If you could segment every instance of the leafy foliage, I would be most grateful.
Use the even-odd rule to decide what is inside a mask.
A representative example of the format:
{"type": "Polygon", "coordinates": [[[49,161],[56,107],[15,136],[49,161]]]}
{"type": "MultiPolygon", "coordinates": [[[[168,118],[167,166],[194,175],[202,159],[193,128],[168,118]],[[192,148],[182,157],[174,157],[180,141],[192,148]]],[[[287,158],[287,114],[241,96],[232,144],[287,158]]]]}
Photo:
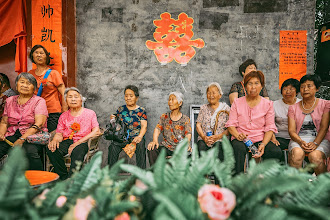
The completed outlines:
{"type": "Polygon", "coordinates": [[[14,148],[11,152],[7,162],[0,174],[0,216],[4,219],[72,219],[78,206],[77,200],[91,196],[93,200],[93,206],[88,216],[89,219],[113,219],[123,212],[127,212],[132,220],[139,219],[208,219],[207,213],[203,213],[197,198],[199,189],[205,184],[211,182],[206,176],[214,173],[218,179],[221,187],[227,187],[236,194],[236,206],[229,219],[267,219],[271,220],[328,219],[330,191],[330,173],[322,174],[316,178],[308,173],[286,166],[282,166],[275,161],[267,160],[258,165],[251,159],[248,173],[232,176],[234,165],[233,151],[228,139],[224,136],[222,146],[225,157],[224,161],[219,161],[216,157],[218,153],[218,146],[200,154],[196,147],[190,158],[187,153],[188,141],[185,140],[178,145],[171,159],[165,159],[165,151],[161,152],[155,165],[148,170],[143,170],[135,166],[124,164],[120,160],[111,168],[100,169],[102,153],[97,153],[92,159],[81,171],[76,173],[68,180],[43,186],[36,190],[31,188],[24,176],[26,161],[23,151],[19,148],[14,148]],[[125,180],[119,180],[118,175],[121,169],[134,174],[125,180]],[[57,207],[57,201],[60,196],[64,196],[67,200],[63,206],[57,207]]]}

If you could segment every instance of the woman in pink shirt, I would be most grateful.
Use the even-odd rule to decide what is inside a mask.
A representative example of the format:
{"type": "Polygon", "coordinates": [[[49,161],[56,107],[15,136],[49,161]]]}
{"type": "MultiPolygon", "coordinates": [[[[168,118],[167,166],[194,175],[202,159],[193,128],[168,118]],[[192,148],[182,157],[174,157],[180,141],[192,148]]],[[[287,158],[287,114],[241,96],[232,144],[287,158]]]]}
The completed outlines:
{"type": "Polygon", "coordinates": [[[36,133],[40,129],[47,132],[46,123],[48,113],[46,103],[44,99],[34,95],[34,92],[37,87],[37,82],[31,74],[23,72],[17,76],[15,81],[17,92],[18,90],[19,95],[7,98],[2,119],[0,125],[0,159],[12,148],[9,144],[4,141],[6,139],[13,143],[13,147],[21,146],[25,149],[29,164],[29,169],[34,170],[42,170],[43,166],[40,155],[44,146],[45,145],[33,144],[26,142],[27,137],[36,133]]]}
{"type": "Polygon", "coordinates": [[[289,145],[290,157],[290,165],[297,168],[300,168],[307,152],[309,161],[317,165],[314,169],[316,175],[317,175],[326,171],[326,167],[324,162],[325,158],[330,156],[330,149],[329,142],[330,138],[329,125],[329,110],[327,107],[327,101],[315,97],[316,92],[318,91],[322,83],[320,77],[316,75],[304,75],[300,81],[300,92],[303,99],[294,105],[289,107],[288,116],[288,127],[290,136],[292,140],[289,145]]]}
{"type": "Polygon", "coordinates": [[[244,76],[244,86],[246,89],[246,96],[236,99],[233,103],[231,107],[229,118],[226,124],[227,127],[232,136],[232,143],[235,159],[236,160],[235,169],[236,174],[244,171],[245,156],[248,151],[248,149],[242,141],[249,138],[258,148],[258,154],[254,156],[257,159],[261,157],[264,159],[274,158],[279,159],[281,158],[281,149],[270,141],[274,132],[278,132],[274,121],[274,111],[272,102],[260,96],[259,94],[265,83],[264,76],[261,71],[253,71],[244,76]]]}
{"type": "Polygon", "coordinates": [[[66,88],[64,93],[65,99],[68,105],[69,109],[60,116],[55,136],[48,146],[47,153],[56,173],[59,174],[60,178],[63,180],[67,178],[72,174],[72,170],[75,168],[78,161],[82,162],[88,150],[87,140],[100,134],[99,126],[95,112],[93,110],[87,109],[82,107],[82,97],[80,92],[76,87],[66,88]],[[68,172],[62,156],[69,154],[71,158],[71,163],[69,173],[68,172]]]}

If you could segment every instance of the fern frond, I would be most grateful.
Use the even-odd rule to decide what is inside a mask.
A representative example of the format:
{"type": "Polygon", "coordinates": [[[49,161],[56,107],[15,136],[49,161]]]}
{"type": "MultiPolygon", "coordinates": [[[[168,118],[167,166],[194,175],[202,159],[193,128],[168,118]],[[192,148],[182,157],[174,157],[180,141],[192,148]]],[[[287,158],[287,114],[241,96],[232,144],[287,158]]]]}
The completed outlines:
{"type": "Polygon", "coordinates": [[[90,189],[94,186],[97,185],[101,177],[100,178],[101,171],[100,167],[102,162],[102,152],[99,151],[94,155],[89,163],[79,172],[71,178],[72,184],[68,190],[65,194],[67,197],[69,202],[71,198],[72,198],[76,196],[80,193],[86,191],[90,189]]]}
{"type": "Polygon", "coordinates": [[[162,149],[159,155],[155,164],[154,165],[154,170],[153,168],[154,175],[154,179],[157,186],[157,187],[162,188],[165,184],[165,180],[164,182],[165,174],[164,176],[165,170],[166,159],[165,156],[165,149],[162,149]]]}
{"type": "Polygon", "coordinates": [[[163,194],[155,192],[154,195],[153,195],[156,200],[163,204],[166,209],[168,210],[168,215],[169,213],[172,218],[169,219],[176,219],[185,220],[187,219],[181,211],[179,207],[174,203],[166,196],[163,195],[163,194]]]}
{"type": "Polygon", "coordinates": [[[122,170],[127,171],[125,172],[130,172],[130,173],[138,178],[143,182],[149,186],[155,188],[156,186],[156,185],[153,174],[151,171],[147,171],[139,168],[135,166],[127,164],[121,164],[120,166],[122,170]]]}

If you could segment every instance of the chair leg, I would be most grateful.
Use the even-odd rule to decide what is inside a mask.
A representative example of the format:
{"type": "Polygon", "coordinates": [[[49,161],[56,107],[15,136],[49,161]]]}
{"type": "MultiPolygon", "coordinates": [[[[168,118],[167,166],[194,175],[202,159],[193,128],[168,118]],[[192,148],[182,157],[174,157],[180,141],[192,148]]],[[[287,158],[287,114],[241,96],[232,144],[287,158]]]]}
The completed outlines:
{"type": "Polygon", "coordinates": [[[244,172],[246,173],[248,171],[249,165],[249,155],[247,152],[245,158],[245,163],[244,172]]]}
{"type": "Polygon", "coordinates": [[[289,150],[285,149],[283,150],[285,162],[286,167],[288,164],[288,153],[287,155],[288,151],[289,150]]]}

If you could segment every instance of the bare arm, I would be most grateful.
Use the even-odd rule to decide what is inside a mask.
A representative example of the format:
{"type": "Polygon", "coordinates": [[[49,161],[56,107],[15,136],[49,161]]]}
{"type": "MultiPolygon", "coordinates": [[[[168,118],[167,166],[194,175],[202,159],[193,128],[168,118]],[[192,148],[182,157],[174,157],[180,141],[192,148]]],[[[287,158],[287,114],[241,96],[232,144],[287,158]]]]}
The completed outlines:
{"type": "Polygon", "coordinates": [[[202,123],[198,122],[196,124],[196,130],[200,137],[205,141],[206,136],[203,131],[202,128],[201,124],[202,123]]]}
{"type": "Polygon", "coordinates": [[[264,153],[264,149],[265,147],[269,142],[273,136],[274,135],[273,131],[267,131],[266,133],[265,131],[264,137],[261,143],[260,143],[258,148],[259,154],[255,155],[256,158],[261,157],[264,153]]]}
{"type": "Polygon", "coordinates": [[[132,140],[134,141],[132,142],[139,143],[140,143],[145,134],[147,130],[147,121],[145,120],[141,120],[141,125],[140,134],[132,140]]]}
{"type": "Polygon", "coordinates": [[[71,155],[72,150],[77,146],[88,141],[91,138],[98,136],[100,134],[100,130],[99,127],[94,127],[91,132],[71,145],[70,146],[68,150],[68,154],[71,155]]]}
{"type": "Polygon", "coordinates": [[[330,112],[327,112],[323,114],[322,117],[321,121],[320,128],[316,137],[313,144],[317,143],[317,146],[315,146],[315,150],[316,149],[318,145],[322,142],[328,130],[329,126],[330,112]]]}
{"type": "Polygon", "coordinates": [[[238,99],[238,92],[234,92],[230,94],[229,95],[230,104],[232,105],[232,104],[237,97],[238,99]]]}
{"type": "Polygon", "coordinates": [[[4,134],[5,135],[6,134],[8,126],[8,116],[3,116],[0,123],[0,140],[4,140],[5,138],[4,134]]]}
{"type": "Polygon", "coordinates": [[[246,138],[247,138],[248,135],[241,133],[238,132],[236,128],[236,127],[231,126],[233,127],[228,127],[228,129],[229,133],[237,139],[237,140],[242,141],[246,138]]]}
{"type": "Polygon", "coordinates": [[[66,85],[62,84],[57,87],[57,88],[62,97],[62,112],[64,112],[68,110],[68,108],[65,98],[64,99],[65,86],[66,85]]]}
{"type": "Polygon", "coordinates": [[[147,148],[149,149],[147,150],[153,150],[156,145],[157,150],[159,146],[158,139],[158,138],[160,134],[160,130],[157,128],[155,128],[153,134],[153,141],[149,143],[147,148]]]}

